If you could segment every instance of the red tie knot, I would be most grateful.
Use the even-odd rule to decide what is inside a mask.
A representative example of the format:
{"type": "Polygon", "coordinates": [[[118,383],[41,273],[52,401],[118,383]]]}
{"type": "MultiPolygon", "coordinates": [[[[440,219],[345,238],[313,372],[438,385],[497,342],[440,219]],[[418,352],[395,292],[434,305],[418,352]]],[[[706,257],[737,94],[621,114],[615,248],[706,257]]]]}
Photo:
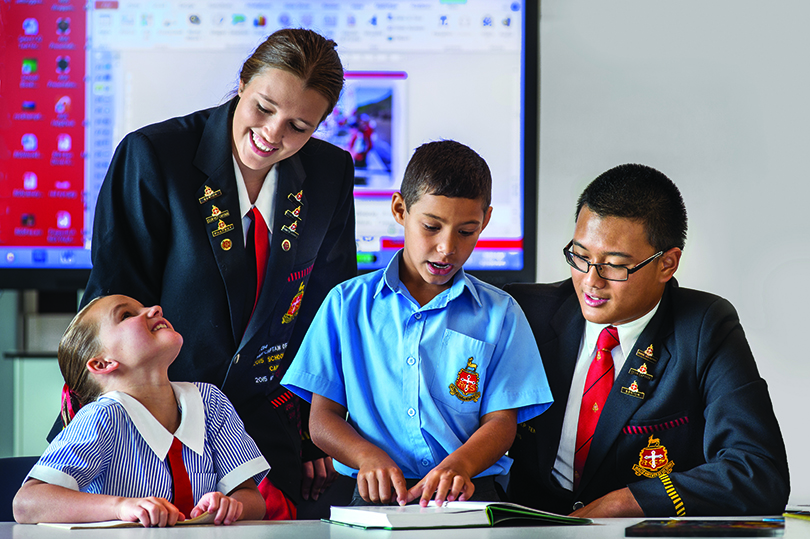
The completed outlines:
{"type": "Polygon", "coordinates": [[[597,345],[598,350],[610,351],[619,344],[618,329],[613,326],[606,326],[601,332],[598,338],[597,345]]]}

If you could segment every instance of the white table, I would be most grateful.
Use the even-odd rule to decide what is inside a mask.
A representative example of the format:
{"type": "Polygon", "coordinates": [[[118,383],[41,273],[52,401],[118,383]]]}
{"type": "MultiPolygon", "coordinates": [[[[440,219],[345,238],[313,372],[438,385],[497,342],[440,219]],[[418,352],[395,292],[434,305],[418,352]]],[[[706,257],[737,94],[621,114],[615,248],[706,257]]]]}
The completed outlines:
{"type": "MultiPolygon", "coordinates": [[[[65,530],[33,525],[22,525],[11,523],[0,523],[0,539],[218,539],[359,539],[424,539],[428,538],[453,539],[613,539],[624,538],[624,528],[643,519],[596,519],[594,524],[589,526],[575,526],[443,529],[390,531],[384,530],[362,530],[315,521],[248,522],[226,527],[205,526],[170,528],[136,528],[80,530],[65,530]]],[[[787,518],[784,539],[810,539],[810,521],[787,518]]]]}

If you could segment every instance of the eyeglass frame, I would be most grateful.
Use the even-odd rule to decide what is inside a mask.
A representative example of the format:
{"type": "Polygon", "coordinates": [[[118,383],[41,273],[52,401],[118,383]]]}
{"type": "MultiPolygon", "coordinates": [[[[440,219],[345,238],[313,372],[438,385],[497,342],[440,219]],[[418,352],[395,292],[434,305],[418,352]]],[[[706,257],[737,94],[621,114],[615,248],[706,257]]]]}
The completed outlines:
{"type": "Polygon", "coordinates": [[[591,268],[595,266],[598,276],[602,279],[615,282],[626,282],[631,274],[641,269],[657,258],[663,255],[665,251],[660,251],[631,268],[624,266],[605,263],[591,263],[583,257],[574,253],[570,250],[573,245],[573,238],[567,246],[562,249],[567,263],[573,268],[582,273],[588,274],[591,268]],[[610,266],[616,268],[622,268],[626,270],[627,276],[623,279],[611,279],[603,276],[600,269],[602,266],[610,266]],[[575,265],[571,257],[575,257],[583,262],[587,264],[587,269],[583,271],[575,265]]]}

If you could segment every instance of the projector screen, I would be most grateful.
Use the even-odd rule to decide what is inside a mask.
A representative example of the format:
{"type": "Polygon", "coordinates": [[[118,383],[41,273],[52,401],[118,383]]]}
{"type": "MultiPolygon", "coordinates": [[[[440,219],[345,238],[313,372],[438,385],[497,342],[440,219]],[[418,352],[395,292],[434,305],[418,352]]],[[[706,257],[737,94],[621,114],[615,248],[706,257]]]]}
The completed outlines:
{"type": "Polygon", "coordinates": [[[487,160],[493,175],[493,218],[464,268],[495,284],[534,280],[535,267],[537,135],[537,6],[533,3],[484,0],[281,2],[205,1],[171,2],[37,0],[13,0],[0,4],[0,30],[5,39],[0,73],[0,288],[82,289],[89,273],[92,226],[97,194],[116,146],[128,132],[154,122],[219,105],[235,90],[242,62],[267,35],[282,27],[307,27],[335,40],[346,71],[346,87],[335,110],[314,135],[351,151],[355,159],[356,232],[359,268],[364,271],[384,267],[402,243],[402,229],[392,218],[389,204],[415,147],[432,140],[455,139],[470,146],[487,160]]]}

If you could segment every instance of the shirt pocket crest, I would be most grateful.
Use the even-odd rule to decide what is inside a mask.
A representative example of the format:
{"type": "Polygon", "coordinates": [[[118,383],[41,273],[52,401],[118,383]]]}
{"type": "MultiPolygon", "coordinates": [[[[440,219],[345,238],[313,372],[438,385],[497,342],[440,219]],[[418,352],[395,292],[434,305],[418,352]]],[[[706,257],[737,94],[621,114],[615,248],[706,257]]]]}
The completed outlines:
{"type": "Polygon", "coordinates": [[[431,396],[438,402],[462,413],[474,413],[478,414],[486,385],[489,364],[494,349],[494,345],[446,328],[443,337],[438,360],[433,365],[434,372],[430,388],[431,396]]]}

